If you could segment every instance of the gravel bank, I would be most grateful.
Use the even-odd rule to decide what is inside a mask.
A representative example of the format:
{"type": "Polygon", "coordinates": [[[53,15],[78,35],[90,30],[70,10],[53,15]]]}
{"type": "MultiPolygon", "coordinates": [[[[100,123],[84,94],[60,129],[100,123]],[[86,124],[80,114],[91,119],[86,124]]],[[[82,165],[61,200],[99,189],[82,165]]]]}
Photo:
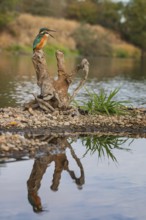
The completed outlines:
{"type": "Polygon", "coordinates": [[[49,130],[47,131],[59,133],[64,132],[94,132],[100,131],[101,132],[118,132],[116,133],[122,132],[137,133],[141,132],[145,133],[146,129],[146,109],[129,109],[126,115],[116,116],[118,115],[111,116],[103,115],[97,114],[99,115],[74,115],[76,116],[70,115],[66,115],[61,112],[56,111],[52,114],[46,114],[43,112],[35,110],[32,115],[29,111],[25,111],[21,108],[14,108],[8,107],[10,108],[4,108],[0,109],[0,132],[9,131],[22,131],[37,130],[41,132],[44,128],[49,130]]]}
{"type": "Polygon", "coordinates": [[[78,115],[74,116],[70,115],[65,115],[56,111],[53,115],[38,111],[34,111],[33,114],[20,108],[4,108],[0,110],[0,157],[2,161],[5,157],[10,158],[15,158],[17,159],[25,157],[32,157],[46,153],[57,153],[63,152],[66,147],[67,139],[69,136],[88,135],[86,134],[102,136],[103,135],[124,136],[129,137],[146,137],[146,109],[129,109],[127,115],[118,116],[96,115],[78,115]]]}

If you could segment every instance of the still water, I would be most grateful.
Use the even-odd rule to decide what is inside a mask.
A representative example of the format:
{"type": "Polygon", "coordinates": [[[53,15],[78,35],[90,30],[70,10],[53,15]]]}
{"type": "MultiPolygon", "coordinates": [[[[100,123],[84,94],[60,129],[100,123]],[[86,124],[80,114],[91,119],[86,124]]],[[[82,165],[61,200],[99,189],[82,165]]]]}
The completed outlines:
{"type": "MultiPolygon", "coordinates": [[[[146,153],[146,139],[135,139],[123,137],[111,137],[106,136],[102,137],[89,137],[67,137],[64,151],[50,153],[38,152],[34,158],[31,158],[27,155],[19,160],[15,160],[4,158],[0,164],[0,220],[28,220],[37,219],[44,220],[48,219],[55,220],[123,220],[146,220],[146,211],[145,207],[146,201],[146,161],[145,157],[146,153]]],[[[121,87],[117,97],[118,100],[130,100],[133,105],[146,107],[146,63],[141,64],[137,61],[132,60],[99,58],[97,59],[89,58],[90,66],[90,72],[88,80],[86,84],[86,88],[93,89],[98,92],[100,88],[104,88],[108,92],[118,87],[121,87]]],[[[0,55],[0,107],[15,106],[21,105],[32,98],[31,93],[37,93],[36,79],[31,60],[31,56],[20,56],[0,55]]],[[[48,62],[50,72],[55,75],[57,70],[55,58],[50,57],[48,62]]],[[[81,60],[80,58],[76,59],[69,56],[66,61],[68,70],[81,60]]],[[[84,88],[77,97],[79,100],[86,97],[84,88]]],[[[70,91],[74,89],[78,81],[83,76],[79,74],[70,91]]]]}
{"type": "Polygon", "coordinates": [[[55,153],[40,153],[33,160],[26,157],[17,162],[8,162],[0,165],[0,220],[26,220],[39,219],[44,220],[48,219],[55,220],[108,220],[146,220],[146,211],[145,207],[146,201],[146,170],[145,172],[146,162],[145,158],[146,152],[146,139],[135,139],[120,137],[105,136],[97,137],[95,136],[91,137],[66,138],[61,140],[65,143],[65,150],[55,153]]]}
{"type": "MultiPolygon", "coordinates": [[[[103,87],[107,92],[107,93],[115,88],[119,87],[121,88],[117,96],[117,100],[126,100],[131,101],[131,104],[135,106],[141,106],[146,107],[146,63],[141,64],[139,61],[128,59],[116,59],[98,58],[94,59],[89,57],[90,67],[89,77],[85,87],[90,90],[93,89],[97,92],[103,87]]],[[[31,59],[31,55],[27,56],[20,56],[0,55],[0,107],[13,106],[17,106],[26,102],[32,98],[31,93],[39,93],[38,88],[36,84],[36,78],[31,59]]],[[[75,59],[75,57],[67,57],[66,60],[67,72],[74,68],[75,64],[80,62],[80,58],[75,59]]],[[[50,73],[55,75],[57,71],[55,58],[53,57],[47,57],[49,68],[50,73]]],[[[79,73],[70,89],[70,93],[74,89],[79,79],[84,76],[79,73]]],[[[85,95],[85,91],[83,88],[77,98],[78,100],[82,99],[85,95]]]]}

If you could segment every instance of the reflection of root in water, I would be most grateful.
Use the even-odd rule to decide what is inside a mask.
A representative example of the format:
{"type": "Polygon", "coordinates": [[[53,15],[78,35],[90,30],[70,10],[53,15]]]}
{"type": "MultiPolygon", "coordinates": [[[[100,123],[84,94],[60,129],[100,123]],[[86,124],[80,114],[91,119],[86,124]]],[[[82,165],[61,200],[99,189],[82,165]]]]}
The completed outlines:
{"type": "Polygon", "coordinates": [[[40,136],[41,139],[47,139],[48,143],[50,147],[50,153],[49,150],[48,150],[46,155],[41,156],[35,159],[32,171],[29,178],[27,182],[28,194],[28,199],[33,208],[33,211],[38,212],[44,211],[43,210],[40,197],[38,195],[38,191],[41,185],[41,181],[46,170],[49,164],[53,162],[55,163],[55,167],[52,181],[52,185],[50,187],[53,191],[57,191],[58,190],[61,178],[62,171],[65,170],[69,173],[70,177],[74,180],[78,188],[82,188],[82,186],[84,183],[84,170],[79,158],[76,155],[74,151],[69,143],[67,139],[67,137],[53,137],[49,136],[45,137],[40,136]],[[74,172],[74,171],[69,169],[69,162],[65,152],[65,148],[69,148],[71,153],[72,158],[75,160],[80,170],[80,176],[78,179],[76,176],[74,172]],[[54,147],[58,146],[60,150],[57,153],[56,148],[53,152],[53,145],[54,147]]]}

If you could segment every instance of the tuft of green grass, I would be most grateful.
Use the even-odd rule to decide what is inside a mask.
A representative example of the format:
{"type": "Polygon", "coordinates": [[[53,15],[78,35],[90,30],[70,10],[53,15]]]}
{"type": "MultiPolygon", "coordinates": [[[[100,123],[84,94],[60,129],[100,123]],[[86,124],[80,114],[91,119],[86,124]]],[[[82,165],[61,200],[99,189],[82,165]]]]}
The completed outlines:
{"type": "Polygon", "coordinates": [[[55,51],[58,50],[62,51],[65,55],[78,55],[79,54],[77,50],[71,50],[67,47],[64,46],[60,44],[55,44],[57,45],[53,44],[55,45],[51,44],[53,45],[49,44],[51,45],[46,45],[46,47],[44,49],[45,53],[50,55],[54,55],[55,51]]]}
{"type": "MultiPolygon", "coordinates": [[[[57,44],[59,45],[53,45],[49,44],[51,45],[46,45],[45,49],[44,47],[44,52],[49,55],[55,55],[53,54],[57,51],[55,50],[60,50],[66,55],[77,55],[79,54],[77,50],[71,50],[67,47],[65,47],[61,45],[57,44]]],[[[32,46],[28,46],[16,44],[14,44],[6,48],[6,51],[18,54],[32,54],[32,46]]]]}
{"type": "Polygon", "coordinates": [[[32,48],[29,46],[23,46],[18,44],[14,44],[6,48],[6,51],[18,54],[31,54],[32,52],[32,48]]]}
{"type": "Polygon", "coordinates": [[[81,109],[88,112],[90,114],[94,114],[101,113],[109,115],[115,114],[119,115],[121,114],[125,114],[126,110],[125,104],[129,102],[127,101],[117,101],[114,99],[118,92],[119,92],[120,88],[116,88],[107,95],[103,88],[101,89],[99,93],[100,94],[96,94],[93,90],[91,93],[88,89],[87,91],[88,101],[82,101],[83,106],[82,104],[80,107],[81,109]]]}
{"type": "Polygon", "coordinates": [[[117,48],[116,55],[115,56],[119,58],[129,58],[130,56],[126,50],[119,48],[118,50],[117,48]]]}

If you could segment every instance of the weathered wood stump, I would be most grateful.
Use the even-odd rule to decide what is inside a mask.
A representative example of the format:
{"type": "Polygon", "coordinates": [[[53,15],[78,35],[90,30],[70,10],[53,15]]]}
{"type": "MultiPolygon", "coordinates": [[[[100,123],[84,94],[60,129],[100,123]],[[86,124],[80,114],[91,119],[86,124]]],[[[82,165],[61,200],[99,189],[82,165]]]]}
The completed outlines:
{"type": "Polygon", "coordinates": [[[69,74],[66,70],[64,56],[63,52],[62,52],[58,50],[56,52],[56,56],[58,71],[58,76],[57,80],[54,79],[49,72],[47,66],[46,60],[44,54],[45,53],[41,50],[35,50],[32,59],[33,63],[36,73],[37,79],[37,83],[40,89],[40,94],[38,95],[33,94],[35,100],[32,101],[26,104],[25,107],[30,110],[38,108],[43,110],[46,112],[52,112],[56,109],[63,110],[61,109],[66,110],[70,108],[70,104],[71,102],[77,94],[79,90],[84,84],[87,78],[89,70],[89,64],[87,60],[88,59],[83,59],[80,64],[76,66],[74,70],[72,70],[69,74]],[[78,72],[80,70],[81,70],[85,73],[85,77],[81,81],[77,87],[74,91],[72,95],[69,95],[68,92],[69,87],[72,82],[74,77],[78,72]]]}

